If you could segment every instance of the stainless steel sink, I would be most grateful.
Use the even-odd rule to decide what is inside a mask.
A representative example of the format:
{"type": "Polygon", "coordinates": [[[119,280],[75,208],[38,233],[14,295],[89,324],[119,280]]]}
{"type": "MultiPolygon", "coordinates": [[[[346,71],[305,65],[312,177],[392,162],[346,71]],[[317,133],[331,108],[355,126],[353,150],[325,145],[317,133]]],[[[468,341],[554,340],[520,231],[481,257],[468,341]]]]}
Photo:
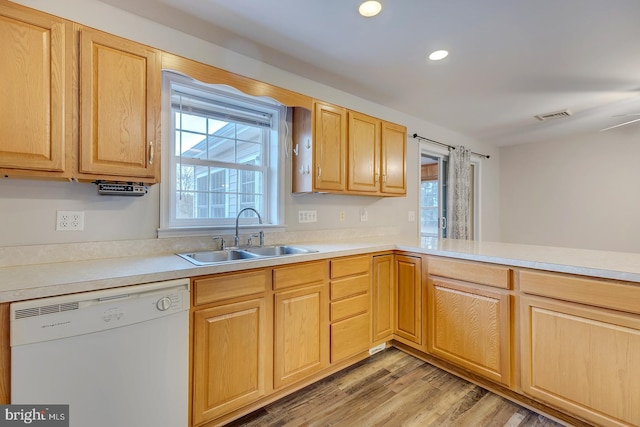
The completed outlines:
{"type": "Polygon", "coordinates": [[[306,248],[296,246],[284,245],[273,245],[275,246],[253,247],[243,249],[247,252],[264,256],[278,256],[296,254],[303,254],[317,252],[319,251],[306,248]]]}
{"type": "Polygon", "coordinates": [[[216,251],[204,251],[176,254],[179,256],[197,265],[207,265],[217,263],[239,260],[257,258],[261,256],[241,250],[218,250],[216,251]]]}
{"type": "Polygon", "coordinates": [[[177,255],[194,264],[199,266],[206,265],[244,260],[283,256],[288,255],[312,253],[319,251],[302,247],[287,245],[272,245],[274,246],[252,247],[237,249],[230,249],[211,251],[203,251],[183,253],[178,253],[177,255]]]}

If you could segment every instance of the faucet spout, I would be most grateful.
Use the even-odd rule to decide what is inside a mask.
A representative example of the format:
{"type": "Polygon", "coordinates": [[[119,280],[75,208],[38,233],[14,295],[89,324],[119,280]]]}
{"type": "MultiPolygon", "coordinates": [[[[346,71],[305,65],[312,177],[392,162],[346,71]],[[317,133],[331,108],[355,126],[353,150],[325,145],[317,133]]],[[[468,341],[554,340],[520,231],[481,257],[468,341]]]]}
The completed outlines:
{"type": "Polygon", "coordinates": [[[259,222],[259,224],[263,224],[263,222],[261,216],[257,210],[253,208],[249,207],[245,208],[244,208],[239,211],[236,217],[235,228],[235,246],[238,247],[239,245],[239,219],[242,213],[245,211],[249,210],[254,212],[258,218],[259,222]]]}

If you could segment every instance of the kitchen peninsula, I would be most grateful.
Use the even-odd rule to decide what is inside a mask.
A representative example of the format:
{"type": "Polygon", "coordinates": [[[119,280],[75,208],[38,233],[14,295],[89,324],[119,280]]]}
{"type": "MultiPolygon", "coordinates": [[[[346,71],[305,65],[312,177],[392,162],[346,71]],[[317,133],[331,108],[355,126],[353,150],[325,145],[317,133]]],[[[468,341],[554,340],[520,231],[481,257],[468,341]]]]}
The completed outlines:
{"type": "Polygon", "coordinates": [[[8,305],[13,301],[188,277],[193,287],[192,316],[245,302],[263,299],[266,314],[277,318],[264,323],[266,336],[275,338],[265,347],[272,356],[261,359],[260,371],[266,380],[258,392],[241,402],[223,401],[224,405],[208,409],[199,395],[194,393],[191,425],[214,425],[237,417],[367,357],[369,348],[388,343],[522,404],[569,422],[583,422],[604,425],[639,425],[640,415],[633,400],[640,392],[640,255],[636,254],[472,241],[438,240],[426,247],[413,242],[396,242],[382,237],[364,241],[296,242],[319,252],[291,256],[238,261],[198,267],[172,253],[203,248],[204,241],[175,241],[167,243],[127,242],[128,247],[137,247],[137,256],[101,258],[98,254],[119,254],[119,242],[79,244],[77,250],[90,260],[64,261],[43,255],[54,247],[19,247],[2,249],[4,262],[24,265],[6,265],[0,268],[0,311],[3,317],[2,348],[3,387],[0,399],[8,400],[8,305]],[[278,304],[289,304],[308,290],[313,290],[318,307],[318,359],[309,373],[287,379],[286,371],[274,372],[274,364],[288,353],[279,354],[278,335],[296,332],[278,329],[278,304]],[[217,298],[216,289],[239,275],[258,277],[259,285],[244,296],[241,291],[217,298]],[[336,344],[349,343],[365,322],[370,339],[353,348],[336,344]],[[300,269],[311,273],[308,280],[294,273],[300,269]]]}

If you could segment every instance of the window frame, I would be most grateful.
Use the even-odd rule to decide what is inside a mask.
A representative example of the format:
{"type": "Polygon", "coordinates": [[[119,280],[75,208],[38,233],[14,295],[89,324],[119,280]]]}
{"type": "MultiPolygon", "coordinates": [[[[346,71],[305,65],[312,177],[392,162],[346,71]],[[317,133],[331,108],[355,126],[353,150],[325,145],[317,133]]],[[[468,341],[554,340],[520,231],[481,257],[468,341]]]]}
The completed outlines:
{"type": "MultiPolygon", "coordinates": [[[[175,208],[177,165],[175,143],[175,116],[171,103],[171,97],[173,85],[213,101],[221,101],[260,111],[267,111],[273,115],[268,147],[263,147],[265,171],[263,178],[264,204],[260,213],[264,222],[260,229],[284,229],[284,205],[285,143],[288,137],[290,126],[287,122],[287,107],[270,98],[247,95],[229,85],[203,83],[182,74],[163,70],[162,109],[162,133],[163,137],[162,176],[160,187],[160,226],[157,237],[208,235],[213,231],[222,232],[235,229],[235,217],[220,219],[210,218],[182,219],[176,218],[175,208]]],[[[243,215],[239,222],[241,228],[255,228],[259,222],[254,215],[243,215]]],[[[240,163],[236,163],[239,176],[244,169],[240,163]]],[[[217,162],[213,160],[204,162],[212,167],[217,162]]],[[[239,188],[237,192],[238,197],[243,197],[239,188]]],[[[230,169],[223,169],[227,176],[230,169]]],[[[228,205],[225,201],[225,210],[228,205]]]]}

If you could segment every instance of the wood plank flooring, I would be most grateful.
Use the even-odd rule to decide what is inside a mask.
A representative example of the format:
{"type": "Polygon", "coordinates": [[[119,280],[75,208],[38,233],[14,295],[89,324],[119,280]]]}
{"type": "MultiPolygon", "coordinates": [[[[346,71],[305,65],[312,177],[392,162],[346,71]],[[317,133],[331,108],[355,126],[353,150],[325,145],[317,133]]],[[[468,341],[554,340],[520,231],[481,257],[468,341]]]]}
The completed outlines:
{"type": "Polygon", "coordinates": [[[401,426],[424,427],[433,426],[514,427],[518,426],[557,427],[561,425],[422,361],[394,348],[390,348],[312,385],[228,424],[227,427],[252,426],[258,427],[311,426],[337,426],[360,427],[383,426],[388,427],[401,426]]]}

